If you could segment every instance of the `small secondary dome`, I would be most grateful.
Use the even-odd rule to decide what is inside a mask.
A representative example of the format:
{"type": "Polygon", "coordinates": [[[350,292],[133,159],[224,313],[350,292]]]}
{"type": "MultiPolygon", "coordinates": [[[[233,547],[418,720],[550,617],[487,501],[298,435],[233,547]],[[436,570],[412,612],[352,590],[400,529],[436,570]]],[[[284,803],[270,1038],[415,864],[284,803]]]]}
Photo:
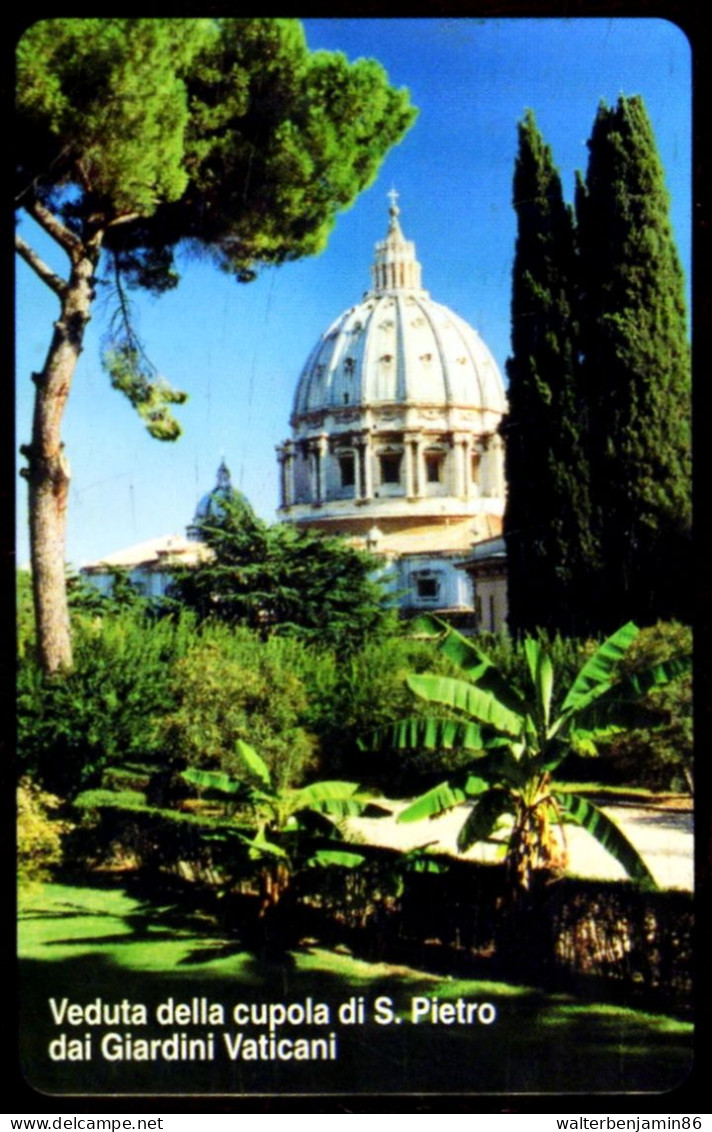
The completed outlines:
{"type": "Polygon", "coordinates": [[[228,502],[241,502],[247,507],[251,509],[249,503],[241,492],[233,486],[229,469],[223,459],[218,469],[216,484],[211,491],[203,495],[198,503],[192,522],[188,529],[189,538],[199,541],[202,537],[200,526],[211,520],[219,520],[224,514],[224,504],[228,502]]]}
{"type": "Polygon", "coordinates": [[[341,314],[320,338],[304,366],[296,391],[292,420],[293,427],[303,415],[346,406],[408,405],[459,406],[504,413],[506,405],[503,383],[495,361],[475,329],[448,308],[433,301],[421,285],[421,270],[412,241],[405,239],[399,221],[399,210],[392,192],[387,238],[377,243],[372,272],[373,286],[360,303],[341,314]]]}

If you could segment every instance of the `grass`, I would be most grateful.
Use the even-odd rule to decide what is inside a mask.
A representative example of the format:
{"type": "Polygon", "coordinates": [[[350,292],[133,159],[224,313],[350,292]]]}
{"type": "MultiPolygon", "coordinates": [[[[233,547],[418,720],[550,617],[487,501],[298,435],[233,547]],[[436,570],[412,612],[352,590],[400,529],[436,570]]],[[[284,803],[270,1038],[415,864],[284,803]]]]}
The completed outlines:
{"type": "Polygon", "coordinates": [[[101,888],[49,885],[27,896],[20,918],[21,1048],[25,1075],[35,1087],[50,1093],[368,1093],[399,1092],[468,1093],[665,1091],[679,1083],[691,1068],[691,1025],[667,1017],[580,1001],[566,994],[549,995],[524,985],[445,978],[404,967],[360,961],[342,948],[327,950],[308,940],[288,953],[260,958],[218,933],[208,919],[168,903],[141,901],[114,883],[101,888]],[[108,1060],[101,1053],[101,1038],[108,1027],[54,1023],[49,999],[86,1005],[99,998],[109,1004],[128,1000],[146,1005],[149,1024],[111,1024],[109,1030],[139,1038],[165,1038],[178,1031],[191,1038],[214,1034],[214,1057],[208,1061],[108,1060]],[[329,1024],[281,1025],[277,1037],[310,1039],[336,1033],[335,1060],[229,1060],[222,1033],[259,1037],[262,1027],[236,1025],[230,1018],[235,1003],[305,1004],[308,1000],[328,1006],[329,1024]],[[201,998],[224,1007],[225,1024],[158,1026],[154,1019],[156,1006],[171,999],[185,1004],[201,998]],[[492,1003],[498,1015],[492,1024],[444,1022],[443,1003],[492,1003]],[[75,1054],[87,1051],[85,1035],[90,1034],[91,1060],[52,1060],[62,1049],[50,1045],[63,1031],[75,1054]],[[438,1022],[412,1020],[413,998],[438,1003],[438,1022]],[[350,1023],[338,1014],[344,1003],[363,1006],[363,1022],[350,1023]]]}

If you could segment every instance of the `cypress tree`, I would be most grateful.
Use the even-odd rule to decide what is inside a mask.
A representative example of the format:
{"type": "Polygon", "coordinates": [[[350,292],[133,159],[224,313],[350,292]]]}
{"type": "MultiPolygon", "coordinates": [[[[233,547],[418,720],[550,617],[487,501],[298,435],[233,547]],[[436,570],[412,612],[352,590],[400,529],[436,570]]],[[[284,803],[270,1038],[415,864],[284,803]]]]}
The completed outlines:
{"type": "Polygon", "coordinates": [[[588,587],[593,549],[589,527],[588,477],[580,432],[581,418],[576,382],[575,256],[572,214],[563,199],[561,183],[549,146],[544,143],[530,110],[519,126],[519,147],[514,176],[514,203],[519,223],[513,274],[512,325],[512,354],[507,363],[510,411],[505,424],[508,497],[504,526],[508,560],[509,628],[515,635],[539,627],[571,633],[587,630],[588,587]]]}
{"type": "Polygon", "coordinates": [[[588,445],[595,524],[601,552],[601,570],[591,596],[597,598],[599,627],[605,630],[632,618],[646,624],[660,618],[690,619],[691,433],[690,426],[691,379],[682,276],[669,218],[669,201],[650,123],[641,97],[620,98],[615,108],[600,106],[589,143],[589,161],[585,185],[579,180],[576,202],[580,265],[582,375],[588,414],[588,445]]]}

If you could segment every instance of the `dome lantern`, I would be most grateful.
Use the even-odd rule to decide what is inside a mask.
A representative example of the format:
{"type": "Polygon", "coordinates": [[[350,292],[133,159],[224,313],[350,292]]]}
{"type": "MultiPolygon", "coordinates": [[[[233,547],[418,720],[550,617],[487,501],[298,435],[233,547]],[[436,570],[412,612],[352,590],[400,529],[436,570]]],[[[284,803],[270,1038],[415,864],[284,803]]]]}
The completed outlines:
{"type": "Polygon", "coordinates": [[[393,188],[388,195],[391,201],[389,211],[390,219],[386,238],[375,245],[375,259],[371,270],[374,284],[373,294],[381,294],[391,290],[421,290],[421,266],[416,257],[414,241],[405,240],[398,218],[400,210],[397,204],[398,194],[393,188]]]}

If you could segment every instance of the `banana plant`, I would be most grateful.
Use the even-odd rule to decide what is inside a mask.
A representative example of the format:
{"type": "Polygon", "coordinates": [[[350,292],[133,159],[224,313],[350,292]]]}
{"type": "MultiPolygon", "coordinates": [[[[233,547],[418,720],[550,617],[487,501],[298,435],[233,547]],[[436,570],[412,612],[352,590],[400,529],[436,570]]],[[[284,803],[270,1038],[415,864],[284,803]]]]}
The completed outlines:
{"type": "Polygon", "coordinates": [[[514,688],[476,644],[430,614],[418,620],[418,630],[438,639],[439,648],[461,669],[464,679],[431,674],[411,675],[406,680],[413,693],[427,703],[448,709],[448,716],[416,717],[398,722],[374,737],[375,747],[423,751],[460,750],[470,757],[465,766],[422,795],[399,814],[400,823],[435,817],[464,803],[470,803],[456,842],[460,852],[506,828],[506,863],[514,890],[528,890],[534,870],[564,871],[568,862],[564,823],[577,822],[619,861],[629,876],[653,887],[656,883],[640,854],[611,819],[585,798],[556,788],[552,776],[571,749],[594,754],[596,741],[641,723],[643,714],[637,703],[645,693],[689,669],[690,657],[677,658],[625,679],[617,679],[617,664],[640,630],[630,622],[605,640],[581,669],[554,715],[554,669],[546,647],[536,639],[525,639],[524,646],[532,687],[527,695],[514,688]]]}
{"type": "Polygon", "coordinates": [[[225,799],[230,813],[246,814],[244,833],[236,821],[234,835],[246,850],[250,860],[258,863],[260,882],[260,918],[266,917],[285,894],[296,868],[331,865],[352,868],[362,863],[364,856],[341,847],[342,836],[340,824],[345,817],[361,814],[369,806],[375,805],[372,799],[361,792],[357,784],[341,781],[320,781],[301,788],[279,788],[274,785],[268,766],[252,746],[238,739],[235,748],[245,770],[241,778],[233,778],[223,772],[190,768],[182,772],[183,779],[202,790],[225,799]]]}

